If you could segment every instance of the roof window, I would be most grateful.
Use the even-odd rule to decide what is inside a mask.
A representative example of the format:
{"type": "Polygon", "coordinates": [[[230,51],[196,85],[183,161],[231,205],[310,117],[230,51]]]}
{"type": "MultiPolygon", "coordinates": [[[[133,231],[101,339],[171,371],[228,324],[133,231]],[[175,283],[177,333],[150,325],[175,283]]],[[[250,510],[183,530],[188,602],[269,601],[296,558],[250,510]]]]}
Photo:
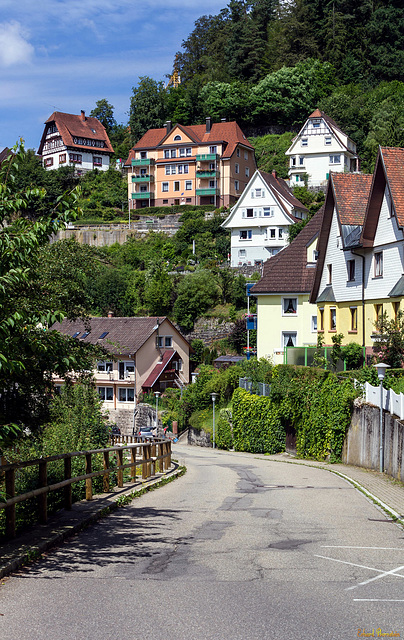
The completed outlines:
{"type": "Polygon", "coordinates": [[[108,335],[109,331],[106,331],[102,333],[99,337],[99,339],[103,339],[104,338],[108,335]]]}
{"type": "Polygon", "coordinates": [[[81,332],[80,331],[76,331],[73,335],[72,337],[75,338],[79,336],[81,332]]]}

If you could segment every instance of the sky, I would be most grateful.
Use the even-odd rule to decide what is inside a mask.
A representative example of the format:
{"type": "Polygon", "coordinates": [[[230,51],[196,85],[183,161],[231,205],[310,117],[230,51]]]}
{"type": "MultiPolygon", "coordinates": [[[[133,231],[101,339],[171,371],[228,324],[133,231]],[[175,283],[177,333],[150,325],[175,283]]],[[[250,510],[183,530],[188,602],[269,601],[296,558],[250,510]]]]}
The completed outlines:
{"type": "Polygon", "coordinates": [[[127,124],[132,88],[137,85],[139,76],[147,76],[167,82],[166,74],[171,74],[175,54],[193,29],[195,21],[202,15],[215,15],[228,4],[226,0],[145,0],[0,0],[0,149],[13,146],[20,138],[24,139],[26,148],[38,148],[44,128],[44,123],[54,111],[77,114],[83,109],[88,116],[98,100],[105,98],[114,106],[114,115],[118,123],[127,124]]]}

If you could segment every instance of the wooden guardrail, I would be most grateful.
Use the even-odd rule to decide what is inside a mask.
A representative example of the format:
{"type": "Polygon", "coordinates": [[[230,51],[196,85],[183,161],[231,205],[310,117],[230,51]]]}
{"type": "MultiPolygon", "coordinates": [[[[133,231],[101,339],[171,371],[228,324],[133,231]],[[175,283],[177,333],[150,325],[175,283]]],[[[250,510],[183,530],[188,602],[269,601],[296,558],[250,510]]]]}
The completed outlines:
{"type": "Polygon", "coordinates": [[[103,493],[110,492],[110,473],[117,473],[117,487],[123,487],[124,469],[130,469],[132,482],[136,482],[136,465],[142,465],[142,481],[154,475],[157,471],[165,473],[171,466],[171,441],[166,439],[143,442],[132,442],[136,438],[129,437],[126,442],[122,436],[111,438],[111,446],[107,448],[61,454],[22,462],[0,465],[0,478],[4,473],[6,501],[0,503],[0,508],[5,510],[5,526],[6,538],[14,538],[16,533],[16,505],[29,499],[37,498],[38,503],[39,519],[40,523],[46,523],[48,518],[47,494],[60,489],[64,489],[64,509],[72,509],[72,485],[77,482],[85,480],[85,488],[86,500],[92,500],[93,494],[92,478],[103,476],[103,493]],[[38,488],[20,495],[15,495],[15,484],[16,472],[20,469],[33,466],[38,466],[38,488]],[[48,463],[64,459],[64,480],[48,486],[48,463]],[[74,457],[85,457],[85,474],[78,476],[71,477],[71,462],[74,457]],[[93,456],[103,454],[103,469],[98,471],[92,471],[93,456]],[[124,462],[124,450],[130,450],[130,462],[124,462]],[[116,455],[116,464],[111,466],[111,453],[116,455]],[[118,440],[120,444],[114,445],[118,440]]]}

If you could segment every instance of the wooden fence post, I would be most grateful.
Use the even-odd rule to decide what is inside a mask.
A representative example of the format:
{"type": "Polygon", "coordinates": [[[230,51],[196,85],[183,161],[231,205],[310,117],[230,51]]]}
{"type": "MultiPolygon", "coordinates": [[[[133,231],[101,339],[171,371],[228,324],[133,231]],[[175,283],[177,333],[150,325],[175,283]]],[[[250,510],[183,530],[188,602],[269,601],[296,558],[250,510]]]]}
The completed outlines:
{"type": "Polygon", "coordinates": [[[171,465],[171,440],[169,440],[167,444],[167,451],[168,455],[167,462],[167,469],[170,469],[171,465]]]}
{"type": "MultiPolygon", "coordinates": [[[[64,507],[67,509],[71,509],[72,505],[72,485],[70,484],[64,487],[64,507]]],[[[71,479],[71,457],[65,457],[64,460],[64,480],[71,479]]]]}
{"type": "MultiPolygon", "coordinates": [[[[92,473],[92,458],[90,453],[86,453],[85,456],[85,474],[89,474],[92,473]]],[[[86,500],[92,500],[93,495],[92,486],[92,478],[87,478],[86,481],[86,500]]]]}
{"type": "MultiPolygon", "coordinates": [[[[155,457],[156,455],[156,444],[152,444],[150,449],[151,453],[151,457],[155,457]]],[[[151,464],[151,475],[154,476],[156,471],[156,466],[155,461],[152,461],[151,464]]]]}
{"type": "MultiPolygon", "coordinates": [[[[44,493],[38,496],[39,517],[39,521],[44,524],[47,522],[47,493],[44,493]]],[[[48,461],[44,460],[39,463],[39,487],[41,488],[47,486],[47,462],[48,461]]]]}
{"type": "Polygon", "coordinates": [[[109,471],[108,473],[109,467],[109,453],[108,451],[104,451],[103,456],[103,462],[104,470],[106,471],[103,476],[103,492],[107,493],[108,492],[110,491],[110,484],[109,471]]]}
{"type": "Polygon", "coordinates": [[[122,467],[123,463],[123,450],[122,448],[117,451],[118,472],[117,470],[117,486],[120,488],[124,487],[123,486],[123,469],[118,467],[122,467]]]}
{"type": "MultiPolygon", "coordinates": [[[[16,509],[15,504],[9,506],[5,508],[6,526],[6,538],[15,538],[15,530],[16,524],[15,511],[16,509]]],[[[10,469],[5,471],[5,483],[6,499],[9,499],[15,497],[15,469],[10,469]]]]}
{"type": "Polygon", "coordinates": [[[142,446],[143,452],[142,472],[142,479],[146,479],[147,477],[147,462],[146,464],[147,456],[147,447],[145,443],[143,447],[142,446]]]}
{"type": "Polygon", "coordinates": [[[133,465],[131,468],[131,478],[134,483],[136,480],[136,448],[134,447],[132,447],[130,451],[131,451],[131,464],[133,465]]]}

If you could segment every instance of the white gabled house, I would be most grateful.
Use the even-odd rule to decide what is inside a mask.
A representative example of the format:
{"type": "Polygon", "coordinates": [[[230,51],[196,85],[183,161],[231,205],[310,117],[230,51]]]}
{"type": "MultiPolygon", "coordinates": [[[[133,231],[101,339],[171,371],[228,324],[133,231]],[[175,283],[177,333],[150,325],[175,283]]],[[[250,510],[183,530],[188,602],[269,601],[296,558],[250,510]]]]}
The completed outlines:
{"type": "Polygon", "coordinates": [[[261,264],[284,248],[288,243],[288,227],[293,224],[307,217],[308,211],[304,205],[296,199],[284,180],[277,178],[275,172],[270,174],[257,170],[251,178],[238,201],[221,227],[231,229],[231,251],[230,266],[235,267],[246,265],[261,264]]]}
{"type": "Polygon", "coordinates": [[[326,187],[331,171],[342,173],[357,172],[360,168],[355,144],[338,126],[334,120],[317,108],[309,117],[285,154],[289,157],[289,186],[304,186],[307,180],[307,187],[326,187]]]}

